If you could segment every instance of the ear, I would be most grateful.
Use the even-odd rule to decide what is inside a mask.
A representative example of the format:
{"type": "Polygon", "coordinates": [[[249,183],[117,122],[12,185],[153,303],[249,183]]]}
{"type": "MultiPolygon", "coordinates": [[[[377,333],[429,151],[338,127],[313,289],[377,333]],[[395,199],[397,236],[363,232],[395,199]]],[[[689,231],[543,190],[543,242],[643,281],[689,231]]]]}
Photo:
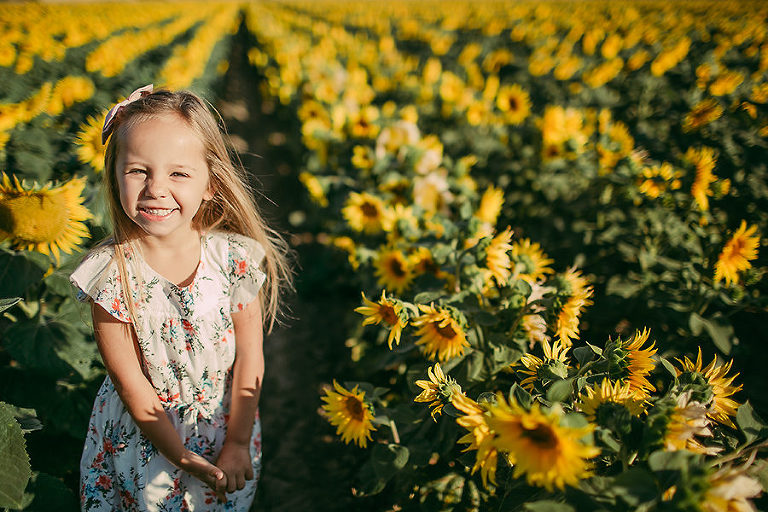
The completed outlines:
{"type": "Polygon", "coordinates": [[[202,199],[205,201],[209,201],[213,198],[214,194],[214,190],[210,182],[209,183],[206,189],[203,194],[202,199]]]}

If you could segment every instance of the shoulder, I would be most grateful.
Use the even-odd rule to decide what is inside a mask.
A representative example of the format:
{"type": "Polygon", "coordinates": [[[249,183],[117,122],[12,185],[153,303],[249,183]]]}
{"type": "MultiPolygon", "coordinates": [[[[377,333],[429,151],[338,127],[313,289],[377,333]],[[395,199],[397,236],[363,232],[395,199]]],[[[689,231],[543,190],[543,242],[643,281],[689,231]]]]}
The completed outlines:
{"type": "Polygon", "coordinates": [[[207,247],[209,255],[219,262],[220,265],[225,268],[236,266],[238,261],[248,261],[249,263],[258,265],[263,259],[265,255],[265,251],[262,245],[254,239],[237,233],[217,231],[213,231],[208,234],[207,239],[207,247]]]}
{"type": "Polygon", "coordinates": [[[98,245],[89,251],[77,267],[72,273],[70,279],[74,282],[83,277],[97,275],[108,269],[114,260],[115,250],[115,245],[109,240],[98,245]]]}

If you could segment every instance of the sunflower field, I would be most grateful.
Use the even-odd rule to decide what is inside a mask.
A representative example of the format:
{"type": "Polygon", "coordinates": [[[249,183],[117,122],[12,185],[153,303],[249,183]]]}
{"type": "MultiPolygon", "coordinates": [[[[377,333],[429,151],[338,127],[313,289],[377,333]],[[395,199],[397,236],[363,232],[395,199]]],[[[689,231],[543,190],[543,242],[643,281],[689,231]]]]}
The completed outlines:
{"type": "MultiPolygon", "coordinates": [[[[761,2],[406,0],[375,3],[285,0],[264,2],[57,4],[0,4],[0,398],[0,458],[0,507],[47,510],[54,502],[77,509],[77,462],[95,393],[105,373],[88,325],[89,314],[75,300],[67,278],[89,247],[108,234],[108,221],[98,190],[103,170],[102,125],[107,108],[141,85],[193,89],[217,104],[237,71],[260,122],[268,158],[301,197],[285,192],[278,207],[297,248],[311,246],[318,256],[301,261],[300,280],[323,283],[311,298],[336,325],[324,331],[295,318],[287,329],[305,333],[303,346],[283,348],[335,359],[318,381],[297,372],[287,376],[323,419],[300,449],[319,453],[321,472],[336,476],[334,461],[344,461],[343,502],[313,505],[317,510],[522,511],[750,511],[768,505],[768,404],[765,375],[768,356],[761,334],[768,321],[765,243],[768,230],[768,8],[761,2]]],[[[291,510],[272,500],[267,459],[259,509],[291,510]]],[[[272,412],[265,396],[265,416],[281,414],[291,423],[316,412],[292,407],[272,412]]]]}

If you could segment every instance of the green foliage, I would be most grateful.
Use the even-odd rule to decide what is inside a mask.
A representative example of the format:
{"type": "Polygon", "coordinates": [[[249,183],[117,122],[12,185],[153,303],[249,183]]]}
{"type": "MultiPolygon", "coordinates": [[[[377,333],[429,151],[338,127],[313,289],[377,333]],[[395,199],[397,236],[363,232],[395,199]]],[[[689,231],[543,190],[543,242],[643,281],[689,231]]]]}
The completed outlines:
{"type": "Polygon", "coordinates": [[[21,508],[24,490],[31,475],[29,458],[25,450],[25,443],[21,426],[15,419],[13,415],[14,409],[4,402],[0,402],[0,459],[4,460],[0,470],[0,507],[11,508],[21,508]]]}

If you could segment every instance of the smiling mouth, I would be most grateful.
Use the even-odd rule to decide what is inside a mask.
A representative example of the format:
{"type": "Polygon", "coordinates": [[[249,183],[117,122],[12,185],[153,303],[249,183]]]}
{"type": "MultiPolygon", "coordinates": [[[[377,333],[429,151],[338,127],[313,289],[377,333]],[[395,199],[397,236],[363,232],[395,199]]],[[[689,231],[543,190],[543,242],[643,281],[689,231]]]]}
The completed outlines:
{"type": "Polygon", "coordinates": [[[145,217],[154,220],[162,219],[168,217],[176,208],[139,208],[139,213],[145,217]]]}

